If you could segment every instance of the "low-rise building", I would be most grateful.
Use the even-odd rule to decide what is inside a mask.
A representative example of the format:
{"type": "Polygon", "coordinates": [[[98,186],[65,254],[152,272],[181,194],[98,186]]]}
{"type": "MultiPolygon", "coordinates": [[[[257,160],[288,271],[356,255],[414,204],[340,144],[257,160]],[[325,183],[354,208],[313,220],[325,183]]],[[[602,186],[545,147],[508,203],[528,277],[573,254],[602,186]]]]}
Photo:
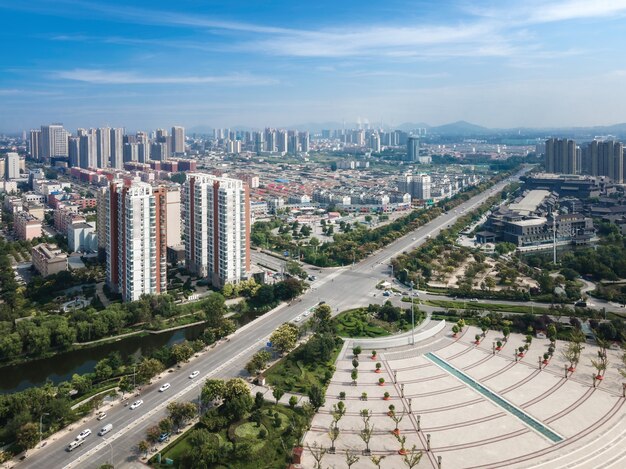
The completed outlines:
{"type": "Polygon", "coordinates": [[[21,240],[29,240],[43,236],[42,235],[42,221],[36,218],[27,212],[22,211],[15,214],[14,223],[14,227],[15,235],[21,240]]]}
{"type": "Polygon", "coordinates": [[[42,243],[32,248],[32,260],[33,266],[37,272],[44,277],[67,270],[68,263],[66,254],[54,244],[42,243]]]}
{"type": "Polygon", "coordinates": [[[70,223],[67,228],[68,246],[72,252],[97,252],[98,248],[98,241],[96,229],[93,225],[82,221],[70,223]]]}

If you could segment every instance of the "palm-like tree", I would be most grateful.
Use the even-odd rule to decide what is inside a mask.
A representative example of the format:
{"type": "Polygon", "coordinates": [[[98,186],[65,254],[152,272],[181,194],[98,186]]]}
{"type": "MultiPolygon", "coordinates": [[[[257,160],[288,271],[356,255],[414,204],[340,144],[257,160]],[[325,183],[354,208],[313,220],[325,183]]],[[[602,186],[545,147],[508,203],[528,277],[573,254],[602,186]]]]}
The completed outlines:
{"type": "Polygon", "coordinates": [[[309,450],[312,456],[316,462],[315,469],[322,469],[321,461],[328,450],[320,445],[315,441],[312,446],[307,444],[308,451],[309,450]]]}
{"type": "Polygon", "coordinates": [[[360,459],[360,457],[353,451],[349,449],[345,451],[346,455],[346,463],[348,467],[348,469],[350,469],[352,465],[356,464],[360,459]]]}
{"type": "Polygon", "coordinates": [[[380,456],[372,456],[370,459],[375,466],[379,469],[383,459],[385,459],[386,456],[382,455],[380,456]]]}

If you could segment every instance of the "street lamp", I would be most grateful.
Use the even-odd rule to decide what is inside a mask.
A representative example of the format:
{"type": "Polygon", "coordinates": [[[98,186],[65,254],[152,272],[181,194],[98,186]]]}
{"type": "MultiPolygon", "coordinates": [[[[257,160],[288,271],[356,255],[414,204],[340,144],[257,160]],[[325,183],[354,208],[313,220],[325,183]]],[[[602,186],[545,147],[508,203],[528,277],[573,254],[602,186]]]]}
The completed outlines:
{"type": "Polygon", "coordinates": [[[48,413],[42,413],[40,417],[39,434],[39,445],[41,448],[42,438],[42,432],[43,416],[47,416],[51,414],[48,413]]]}

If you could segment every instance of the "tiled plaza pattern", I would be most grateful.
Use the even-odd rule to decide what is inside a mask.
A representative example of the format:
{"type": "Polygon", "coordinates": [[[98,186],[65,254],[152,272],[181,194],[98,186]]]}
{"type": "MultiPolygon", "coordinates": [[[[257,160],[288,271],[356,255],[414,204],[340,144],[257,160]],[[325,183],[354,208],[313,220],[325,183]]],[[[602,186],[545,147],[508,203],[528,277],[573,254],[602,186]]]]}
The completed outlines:
{"type": "MultiPolygon", "coordinates": [[[[326,404],[314,418],[304,442],[311,445],[315,442],[329,448],[331,443],[328,432],[332,420],[331,411],[341,391],[346,392],[346,414],[339,422],[340,435],[335,443],[336,454],[325,454],[321,467],[345,468],[345,449],[355,450],[361,458],[352,468],[375,468],[369,457],[361,453],[366,447],[359,434],[363,427],[360,410],[371,409],[374,434],[370,442],[372,455],[385,455],[381,468],[407,468],[398,452],[400,444],[391,432],[396,425],[387,414],[389,404],[394,404],[397,413],[406,412],[398,427],[406,439],[405,447],[409,449],[414,445],[425,452],[417,468],[437,468],[437,458],[441,456],[441,468],[626,468],[626,407],[622,392],[623,379],[619,373],[621,350],[609,350],[609,366],[603,381],[593,388],[591,359],[597,357],[598,347],[587,344],[576,371],[565,378],[564,361],[560,353],[566,343],[558,342],[553,358],[539,370],[539,357],[547,351],[549,340],[534,339],[525,357],[514,361],[514,350],[522,344],[524,336],[513,334],[500,352],[493,353],[493,342],[501,339],[499,332],[490,331],[477,347],[472,339],[480,330],[470,327],[455,339],[448,329],[439,337],[414,349],[379,351],[376,361],[371,359],[369,351],[364,350],[359,361],[357,386],[351,384],[352,357],[350,343],[346,344],[336,364],[337,368],[326,394],[326,404]],[[423,356],[426,351],[435,351],[438,356],[564,437],[562,442],[554,443],[423,356]],[[374,371],[377,361],[382,364],[381,374],[374,371]],[[426,451],[428,434],[431,439],[431,451],[426,451]],[[385,386],[378,386],[379,377],[385,378],[385,386]],[[362,392],[367,392],[368,401],[360,400],[362,392]],[[391,400],[383,400],[384,392],[389,392],[391,400]],[[400,397],[404,384],[404,398],[400,397]]],[[[315,462],[309,451],[304,451],[303,468],[314,468],[315,462]]]]}

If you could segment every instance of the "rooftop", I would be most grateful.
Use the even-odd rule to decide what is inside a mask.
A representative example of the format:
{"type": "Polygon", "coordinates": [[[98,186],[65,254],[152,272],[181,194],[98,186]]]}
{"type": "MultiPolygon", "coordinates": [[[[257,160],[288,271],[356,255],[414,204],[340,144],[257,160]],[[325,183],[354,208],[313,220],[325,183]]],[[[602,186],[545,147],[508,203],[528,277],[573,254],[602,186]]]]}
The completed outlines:
{"type": "Polygon", "coordinates": [[[546,198],[550,196],[550,192],[545,190],[532,190],[525,195],[519,202],[515,203],[509,205],[509,209],[516,212],[527,215],[535,211],[539,206],[546,198]]]}

